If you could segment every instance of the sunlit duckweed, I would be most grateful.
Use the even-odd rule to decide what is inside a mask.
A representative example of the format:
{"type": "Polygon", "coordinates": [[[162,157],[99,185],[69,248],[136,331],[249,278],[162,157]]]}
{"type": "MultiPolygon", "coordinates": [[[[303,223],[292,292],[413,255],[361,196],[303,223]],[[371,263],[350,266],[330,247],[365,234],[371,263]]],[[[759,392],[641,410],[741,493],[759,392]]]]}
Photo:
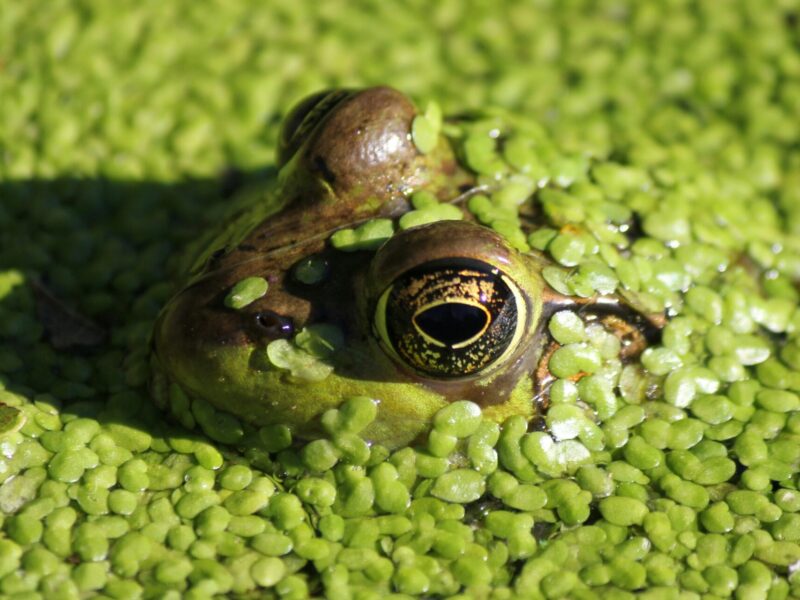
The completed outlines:
{"type": "MultiPolygon", "coordinates": [[[[798,123],[797,3],[744,3],[575,5],[546,9],[533,4],[465,7],[451,1],[419,11],[391,3],[332,3],[319,12],[302,2],[255,10],[239,2],[217,7],[117,3],[104,7],[9,5],[0,46],[6,105],[0,119],[0,442],[0,595],[13,598],[404,597],[498,598],[784,598],[800,596],[800,413],[798,123]],[[617,293],[669,321],[639,357],[621,359],[626,347],[586,315],[555,311],[546,330],[561,346],[550,359],[549,410],[531,423],[518,416],[497,424],[466,400],[448,405],[412,447],[393,449],[361,440],[380,399],[357,397],[325,413],[319,439],[303,443],[281,424],[253,428],[169,385],[160,398],[176,422],[153,405],[146,389],[148,336],[158,310],[169,297],[172,256],[223,210],[218,185],[182,179],[215,178],[225,165],[258,169],[273,162],[277,119],[298,96],[343,82],[391,84],[416,96],[424,109],[410,133],[421,152],[432,152],[438,130],[449,136],[483,188],[454,206],[420,194],[404,218],[363,223],[330,239],[339,252],[371,250],[405,226],[469,215],[500,233],[518,250],[542,252],[545,280],[560,293],[581,297],[617,293]],[[98,350],[90,325],[59,332],[42,315],[41,284],[109,332],[98,350]],[[448,116],[481,109],[481,118],[447,120],[427,98],[436,98],[448,116]]],[[[336,333],[306,329],[261,357],[275,368],[298,379],[328,377],[336,333]]],[[[233,308],[271,290],[264,282],[230,291],[233,308]]],[[[327,275],[326,265],[311,260],[298,266],[297,280],[314,283],[327,275]]]]}

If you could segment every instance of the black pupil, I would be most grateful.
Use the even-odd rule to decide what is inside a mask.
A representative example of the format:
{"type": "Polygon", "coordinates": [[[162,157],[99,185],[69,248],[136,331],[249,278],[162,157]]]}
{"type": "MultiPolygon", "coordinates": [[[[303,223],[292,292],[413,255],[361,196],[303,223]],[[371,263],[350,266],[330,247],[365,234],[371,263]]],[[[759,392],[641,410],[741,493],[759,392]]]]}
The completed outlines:
{"type": "Polygon", "coordinates": [[[486,263],[472,259],[455,257],[424,263],[400,275],[385,293],[384,315],[386,340],[405,364],[426,375],[439,378],[460,377],[478,373],[504,355],[518,330],[517,300],[513,290],[499,270],[486,263]]]}
{"type": "Polygon", "coordinates": [[[416,325],[424,332],[432,338],[448,346],[454,345],[469,340],[486,328],[488,316],[486,311],[473,305],[457,302],[449,302],[434,306],[418,314],[414,318],[416,325]]]}

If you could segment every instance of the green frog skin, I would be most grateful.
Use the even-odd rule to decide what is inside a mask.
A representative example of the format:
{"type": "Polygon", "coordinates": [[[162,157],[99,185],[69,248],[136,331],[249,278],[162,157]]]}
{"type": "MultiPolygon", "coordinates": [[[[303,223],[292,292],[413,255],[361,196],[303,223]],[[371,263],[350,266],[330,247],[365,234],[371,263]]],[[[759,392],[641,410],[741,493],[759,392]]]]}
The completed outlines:
{"type": "Polygon", "coordinates": [[[319,416],[351,396],[366,396],[378,402],[377,419],[362,433],[368,440],[394,446],[409,442],[426,430],[434,413],[454,400],[470,400],[480,405],[485,416],[498,421],[515,414],[531,419],[545,408],[547,370],[542,361],[549,347],[546,320],[554,311],[577,307],[635,325],[627,328],[639,336],[646,321],[612,297],[577,299],[558,294],[544,283],[540,273],[547,260],[537,253],[519,253],[492,230],[476,223],[465,208],[464,220],[442,221],[399,231],[377,250],[346,252],[333,248],[329,239],[334,232],[376,218],[397,218],[411,209],[409,194],[420,189],[430,191],[441,201],[459,205],[477,189],[475,176],[460,166],[446,137],[425,155],[415,147],[410,132],[416,109],[405,96],[387,86],[360,90],[338,90],[320,93],[301,102],[286,118],[278,147],[278,181],[218,234],[196,260],[186,286],[165,306],[153,332],[154,394],[164,406],[170,386],[178,386],[189,399],[198,398],[256,428],[271,424],[287,424],[296,436],[312,438],[320,434],[319,416]],[[327,360],[334,370],[321,381],[306,381],[270,363],[265,348],[277,339],[290,339],[305,327],[321,323],[334,325],[344,334],[344,343],[327,360]],[[252,276],[265,278],[269,286],[266,294],[237,311],[224,302],[235,283],[252,276]],[[309,284],[298,280],[296,266],[311,258],[325,269],[322,279],[309,284]]]}

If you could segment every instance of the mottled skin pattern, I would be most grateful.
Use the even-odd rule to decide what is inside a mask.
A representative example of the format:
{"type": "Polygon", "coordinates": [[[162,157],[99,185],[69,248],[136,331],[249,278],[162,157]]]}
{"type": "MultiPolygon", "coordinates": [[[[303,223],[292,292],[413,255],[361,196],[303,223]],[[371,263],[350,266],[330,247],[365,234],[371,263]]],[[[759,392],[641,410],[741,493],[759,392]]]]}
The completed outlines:
{"type": "Polygon", "coordinates": [[[537,388],[547,373],[539,364],[546,344],[545,317],[551,310],[579,304],[614,308],[616,303],[597,304],[561,296],[545,285],[540,275],[543,258],[514,251],[495,232],[469,221],[446,221],[398,233],[377,252],[344,253],[331,248],[328,239],[333,231],[377,217],[396,217],[409,210],[408,193],[423,188],[434,192],[442,201],[461,202],[475,186],[474,176],[460,168],[448,143],[443,137],[434,151],[423,156],[409,136],[415,109],[404,95],[382,86],[359,91],[324,92],[301,102],[285,121],[278,154],[280,171],[275,188],[265,193],[253,209],[219,236],[201,257],[187,286],[170,301],[159,318],[153,337],[157,387],[166,381],[179,384],[190,397],[200,397],[252,424],[286,423],[302,436],[315,436],[320,414],[353,394],[379,399],[379,419],[364,432],[367,438],[394,446],[408,442],[424,431],[435,411],[454,400],[469,399],[481,405],[488,416],[499,420],[514,413],[530,417],[542,408],[537,388]],[[519,286],[526,305],[520,338],[505,358],[468,377],[433,378],[420,375],[384,346],[375,331],[374,317],[377,298],[400,274],[424,262],[455,257],[479,260],[497,267],[519,286]],[[288,372],[270,366],[264,350],[269,342],[319,322],[337,324],[346,334],[346,346],[333,357],[334,373],[317,384],[293,380],[288,372]],[[234,284],[248,276],[266,277],[270,288],[265,296],[239,311],[224,307],[223,299],[234,284]],[[327,277],[316,285],[301,284],[291,276],[293,264],[312,255],[328,263],[327,277]]]}

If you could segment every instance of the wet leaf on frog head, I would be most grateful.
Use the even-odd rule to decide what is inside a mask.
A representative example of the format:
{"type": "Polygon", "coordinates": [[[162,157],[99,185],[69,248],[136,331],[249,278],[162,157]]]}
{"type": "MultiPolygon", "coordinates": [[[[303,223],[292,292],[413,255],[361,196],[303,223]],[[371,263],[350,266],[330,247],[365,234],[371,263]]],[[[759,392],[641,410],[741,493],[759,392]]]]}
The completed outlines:
{"type": "MultiPolygon", "coordinates": [[[[505,238],[507,242],[519,251],[526,252],[531,249],[522,230],[516,207],[505,206],[498,203],[483,194],[479,194],[470,198],[467,204],[467,209],[483,224],[488,226],[505,238]]],[[[500,200],[505,202],[501,194],[500,200]]]]}
{"type": "Polygon", "coordinates": [[[293,269],[293,275],[295,279],[301,283],[308,285],[314,285],[323,281],[328,275],[329,270],[327,261],[319,256],[310,256],[303,259],[296,264],[293,269]]]}
{"type": "Polygon", "coordinates": [[[330,239],[333,247],[340,251],[351,252],[359,250],[375,250],[394,234],[394,227],[391,219],[373,219],[364,223],[355,229],[346,228],[334,232],[330,239]]]}
{"type": "Polygon", "coordinates": [[[291,342],[284,339],[274,340],[267,347],[267,357],[274,366],[284,369],[289,370],[292,376],[304,381],[313,382],[322,381],[333,372],[333,366],[323,361],[332,356],[334,352],[344,344],[344,336],[340,328],[332,324],[320,323],[305,328],[298,333],[291,342]]]}
{"type": "Polygon", "coordinates": [[[340,328],[335,325],[324,323],[309,326],[301,330],[294,338],[294,343],[300,348],[316,358],[324,359],[329,357],[339,348],[343,346],[344,340],[344,335],[340,328]]]}
{"type": "Polygon", "coordinates": [[[401,230],[405,230],[414,227],[444,220],[459,220],[463,219],[463,214],[460,208],[451,204],[433,204],[424,208],[410,211],[401,216],[398,223],[401,230]]]}
{"type": "Polygon", "coordinates": [[[295,346],[285,339],[280,339],[270,342],[267,347],[267,355],[271,363],[276,367],[290,371],[292,376],[307,382],[317,382],[323,380],[332,373],[333,367],[321,361],[307,352],[295,346]]]}

